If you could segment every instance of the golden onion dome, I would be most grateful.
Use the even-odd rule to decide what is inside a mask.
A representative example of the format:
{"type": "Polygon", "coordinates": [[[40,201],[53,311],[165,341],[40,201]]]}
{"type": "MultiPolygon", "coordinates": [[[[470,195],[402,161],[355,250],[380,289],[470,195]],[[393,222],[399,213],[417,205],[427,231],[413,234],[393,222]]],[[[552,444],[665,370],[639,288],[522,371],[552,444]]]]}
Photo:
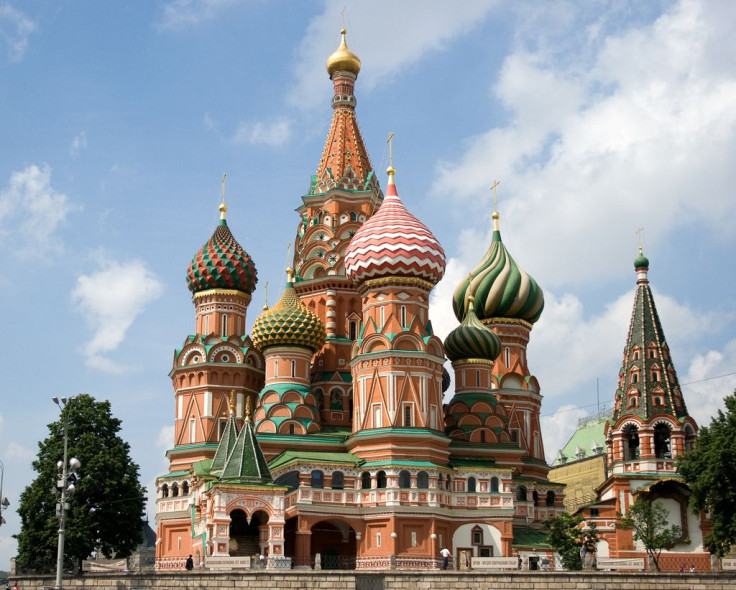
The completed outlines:
{"type": "Polygon", "coordinates": [[[327,71],[331,78],[336,71],[347,71],[352,73],[357,76],[361,68],[361,62],[357,55],[350,50],[346,43],[346,32],[344,28],[341,31],[341,43],[337,50],[330,55],[326,62],[327,71]]]}

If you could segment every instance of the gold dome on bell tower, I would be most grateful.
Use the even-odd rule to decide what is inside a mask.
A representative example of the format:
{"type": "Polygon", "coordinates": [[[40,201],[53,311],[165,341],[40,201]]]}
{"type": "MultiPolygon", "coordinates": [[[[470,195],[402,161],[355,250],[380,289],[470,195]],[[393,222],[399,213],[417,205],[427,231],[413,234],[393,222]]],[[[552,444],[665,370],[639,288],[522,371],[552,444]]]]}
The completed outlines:
{"type": "Polygon", "coordinates": [[[361,62],[357,55],[350,50],[346,43],[346,31],[343,27],[341,30],[341,42],[337,50],[328,57],[326,64],[328,73],[331,78],[336,71],[347,71],[352,73],[357,76],[361,68],[361,62]]]}

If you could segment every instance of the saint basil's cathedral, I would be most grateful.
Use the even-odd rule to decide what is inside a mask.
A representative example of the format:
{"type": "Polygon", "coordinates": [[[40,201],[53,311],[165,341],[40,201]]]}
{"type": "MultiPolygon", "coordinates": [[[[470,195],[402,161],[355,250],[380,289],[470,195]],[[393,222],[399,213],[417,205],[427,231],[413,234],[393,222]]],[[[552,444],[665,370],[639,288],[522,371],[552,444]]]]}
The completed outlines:
{"type": "MultiPolygon", "coordinates": [[[[292,266],[286,270],[287,284],[276,305],[264,308],[246,334],[246,316],[257,279],[256,264],[229,230],[224,199],[218,226],[190,263],[187,279],[195,308],[195,330],[175,352],[171,376],[175,395],[175,440],[168,452],[169,472],[157,478],[157,570],[181,569],[190,553],[197,565],[224,563],[257,554],[266,556],[268,567],[381,569],[396,568],[427,569],[441,567],[440,549],[447,547],[460,568],[479,557],[518,557],[528,564],[552,553],[539,524],[547,517],[564,512],[564,484],[549,480],[540,426],[541,388],[527,366],[526,349],[533,326],[544,309],[543,293],[534,279],[518,266],[501,239],[498,211],[494,211],[492,241],[485,256],[457,287],[451,303],[459,323],[444,342],[433,333],[429,309],[430,292],[443,276],[446,262],[443,248],[428,228],[402,203],[391,164],[384,194],[365,147],[356,118],[354,86],[362,64],[347,46],[343,29],[341,44],[326,62],[334,86],[333,115],[325,146],[307,193],[301,197],[292,266]],[[444,401],[451,377],[444,366],[448,358],[454,373],[454,396],[444,401]]],[[[620,435],[612,430],[615,449],[620,435]]]]}

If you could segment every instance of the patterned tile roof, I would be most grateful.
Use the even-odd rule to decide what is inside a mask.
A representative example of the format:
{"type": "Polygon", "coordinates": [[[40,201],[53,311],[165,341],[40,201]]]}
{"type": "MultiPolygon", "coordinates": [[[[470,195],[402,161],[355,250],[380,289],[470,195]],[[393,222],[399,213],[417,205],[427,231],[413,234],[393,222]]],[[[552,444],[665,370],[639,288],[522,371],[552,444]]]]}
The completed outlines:
{"type": "Polygon", "coordinates": [[[444,250],[432,233],[406,209],[399,197],[393,179],[393,168],[389,168],[389,182],[384,202],[376,213],[362,225],[353,237],[346,252],[345,261],[346,274],[354,283],[358,284],[370,279],[385,277],[409,277],[422,279],[436,285],[444,274],[446,262],[444,250]]]}

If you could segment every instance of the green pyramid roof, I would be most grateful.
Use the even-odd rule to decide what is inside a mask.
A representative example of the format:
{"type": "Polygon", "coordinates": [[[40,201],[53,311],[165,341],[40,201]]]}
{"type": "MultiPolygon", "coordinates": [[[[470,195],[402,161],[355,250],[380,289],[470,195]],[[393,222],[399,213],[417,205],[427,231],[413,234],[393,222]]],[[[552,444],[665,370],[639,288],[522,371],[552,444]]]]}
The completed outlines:
{"type": "MultiPolygon", "coordinates": [[[[233,480],[239,483],[265,484],[272,483],[272,479],[267,463],[257,440],[250,417],[247,416],[243,426],[227,455],[226,459],[219,475],[220,480],[233,480]]],[[[220,451],[219,447],[215,459],[220,451]]],[[[234,419],[232,415],[229,421],[234,419]]],[[[225,440],[224,435],[221,443],[225,440]]]]}
{"type": "Polygon", "coordinates": [[[579,460],[599,455],[605,452],[605,441],[604,428],[606,423],[611,417],[610,412],[604,412],[591,417],[583,418],[578,421],[578,427],[572,436],[564,446],[557,454],[552,464],[553,468],[579,460]],[[599,448],[598,452],[594,452],[594,447],[599,448]]]}

